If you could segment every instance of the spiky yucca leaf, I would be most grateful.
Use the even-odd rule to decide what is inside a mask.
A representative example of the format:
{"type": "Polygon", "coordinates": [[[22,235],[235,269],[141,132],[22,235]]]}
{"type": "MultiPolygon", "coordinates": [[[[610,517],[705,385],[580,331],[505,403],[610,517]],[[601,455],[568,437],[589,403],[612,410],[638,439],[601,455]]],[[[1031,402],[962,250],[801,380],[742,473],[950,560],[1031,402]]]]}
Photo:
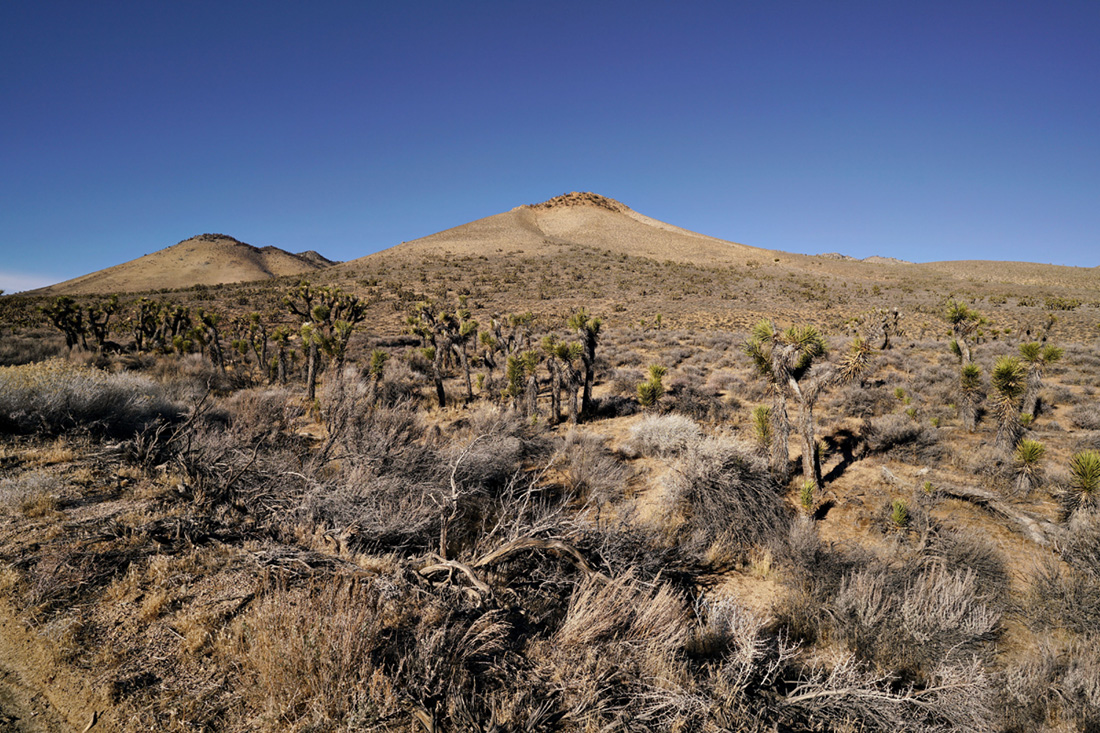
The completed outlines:
{"type": "Polygon", "coordinates": [[[773,436],[771,421],[772,413],[771,408],[765,405],[760,405],[753,409],[752,416],[753,434],[757,442],[762,448],[766,449],[771,445],[773,436]]]}
{"type": "Polygon", "coordinates": [[[981,367],[974,363],[970,363],[962,367],[960,374],[960,388],[964,395],[972,395],[978,393],[981,389],[981,367]]]}
{"type": "Polygon", "coordinates": [[[754,325],[751,332],[751,340],[763,342],[774,340],[776,334],[774,325],[770,321],[763,319],[754,325]]]}
{"type": "Polygon", "coordinates": [[[1045,447],[1041,442],[1025,438],[1018,442],[1014,456],[1016,464],[1021,471],[1032,472],[1037,468],[1039,462],[1045,455],[1045,447]]]}
{"type": "Polygon", "coordinates": [[[1042,358],[1044,363],[1049,364],[1059,361],[1064,354],[1064,349],[1052,345],[1048,345],[1043,347],[1042,358]]]}
{"type": "Polygon", "coordinates": [[[991,384],[1001,402],[1014,403],[1022,396],[1026,387],[1026,370],[1018,358],[1005,356],[997,361],[991,374],[991,384]]]}
{"type": "Polygon", "coordinates": [[[977,312],[969,308],[966,304],[956,301],[951,301],[947,304],[946,315],[948,321],[955,325],[978,321],[980,317],[977,312]]]}
{"type": "Polygon", "coordinates": [[[1073,455],[1070,462],[1071,481],[1070,485],[1077,492],[1093,497],[1100,493],[1100,452],[1093,450],[1086,450],[1073,455]]]}
{"type": "Polygon", "coordinates": [[[849,382],[857,380],[866,372],[870,362],[870,358],[873,348],[870,343],[857,336],[853,340],[848,349],[840,360],[838,367],[838,375],[841,382],[849,382]]]}
{"type": "Polygon", "coordinates": [[[1027,342],[1019,345],[1018,348],[1022,358],[1029,363],[1035,363],[1041,359],[1042,351],[1042,346],[1037,342],[1027,342]]]}

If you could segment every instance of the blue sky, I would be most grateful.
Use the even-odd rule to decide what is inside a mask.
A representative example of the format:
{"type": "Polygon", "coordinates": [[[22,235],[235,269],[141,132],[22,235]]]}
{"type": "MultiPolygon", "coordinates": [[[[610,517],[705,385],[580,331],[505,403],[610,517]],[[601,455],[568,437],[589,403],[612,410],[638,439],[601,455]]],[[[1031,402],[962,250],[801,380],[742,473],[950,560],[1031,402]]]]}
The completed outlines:
{"type": "Polygon", "coordinates": [[[1100,2],[645,2],[231,2],[64,2],[8,0],[0,9],[0,286],[11,291],[65,279],[144,255],[201,232],[222,232],[254,244],[348,259],[574,189],[596,191],[669,223],[746,244],[789,251],[888,255],[911,260],[1018,259],[1086,267],[1100,262],[1100,2]]]}

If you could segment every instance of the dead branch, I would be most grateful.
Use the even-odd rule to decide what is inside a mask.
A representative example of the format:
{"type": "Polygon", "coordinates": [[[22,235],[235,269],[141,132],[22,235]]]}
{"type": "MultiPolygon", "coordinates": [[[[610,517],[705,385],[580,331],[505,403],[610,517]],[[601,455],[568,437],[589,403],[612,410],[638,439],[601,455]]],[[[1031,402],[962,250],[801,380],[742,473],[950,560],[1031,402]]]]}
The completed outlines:
{"type": "Polygon", "coordinates": [[[563,557],[587,575],[595,577],[605,582],[609,580],[607,576],[595,569],[577,549],[559,540],[524,537],[509,542],[479,559],[472,566],[476,568],[486,567],[500,562],[513,555],[526,550],[542,550],[563,557]]]}
{"type": "Polygon", "coordinates": [[[427,577],[433,574],[441,572],[447,572],[452,573],[457,570],[465,576],[476,591],[481,595],[491,595],[492,591],[488,584],[481,580],[469,566],[458,561],[439,558],[437,563],[422,568],[418,571],[422,576],[427,577]]]}
{"type": "Polygon", "coordinates": [[[1015,509],[1003,501],[994,493],[981,489],[965,487],[939,487],[945,496],[970,503],[998,517],[1014,524],[1016,529],[1033,541],[1042,546],[1047,546],[1062,533],[1061,529],[1053,523],[1015,509]]]}

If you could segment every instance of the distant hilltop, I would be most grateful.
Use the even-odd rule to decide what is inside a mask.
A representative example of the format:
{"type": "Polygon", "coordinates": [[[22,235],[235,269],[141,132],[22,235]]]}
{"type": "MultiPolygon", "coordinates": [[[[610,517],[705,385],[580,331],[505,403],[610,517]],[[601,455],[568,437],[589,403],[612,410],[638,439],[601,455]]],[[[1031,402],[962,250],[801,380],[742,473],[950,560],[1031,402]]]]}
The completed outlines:
{"type": "Polygon", "coordinates": [[[325,269],[337,263],[312,250],[297,254],[288,252],[274,246],[256,247],[228,235],[217,233],[204,233],[181,241],[177,244],[130,261],[57,284],[34,292],[49,294],[96,294],[184,288],[200,285],[210,285],[270,279],[284,276],[305,274],[325,269]]]}
{"type": "Polygon", "coordinates": [[[839,253],[833,252],[815,255],[816,257],[825,259],[858,262],[863,262],[875,264],[915,264],[911,262],[897,258],[877,256],[874,255],[861,259],[839,253]]]}

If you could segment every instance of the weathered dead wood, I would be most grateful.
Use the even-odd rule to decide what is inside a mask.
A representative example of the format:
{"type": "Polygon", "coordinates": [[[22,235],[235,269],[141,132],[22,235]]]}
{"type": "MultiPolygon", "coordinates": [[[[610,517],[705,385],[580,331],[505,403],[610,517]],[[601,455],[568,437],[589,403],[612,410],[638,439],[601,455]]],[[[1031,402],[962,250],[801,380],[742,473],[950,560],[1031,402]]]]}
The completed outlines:
{"type": "Polygon", "coordinates": [[[1049,521],[1016,509],[1002,500],[998,495],[986,490],[968,487],[948,487],[942,486],[938,488],[945,496],[970,503],[986,511],[1000,519],[1007,520],[1018,531],[1039,545],[1049,546],[1064,532],[1059,526],[1049,521]]]}
{"type": "Polygon", "coordinates": [[[445,560],[437,556],[438,561],[434,564],[422,568],[418,571],[421,576],[425,577],[442,572],[447,572],[452,576],[455,571],[461,572],[467,579],[472,586],[473,598],[480,603],[483,597],[493,594],[490,586],[478,577],[472,568],[465,564],[454,560],[445,560]]]}
{"type": "Polygon", "coordinates": [[[564,558],[587,575],[595,577],[605,582],[609,580],[607,576],[595,569],[577,549],[560,540],[523,537],[509,542],[484,556],[473,564],[474,568],[487,567],[500,562],[520,552],[531,550],[539,550],[546,551],[564,558]]]}
{"type": "Polygon", "coordinates": [[[93,727],[95,727],[99,720],[100,714],[98,711],[93,711],[91,718],[89,722],[83,730],[82,733],[87,733],[92,730],[93,727]]]}

